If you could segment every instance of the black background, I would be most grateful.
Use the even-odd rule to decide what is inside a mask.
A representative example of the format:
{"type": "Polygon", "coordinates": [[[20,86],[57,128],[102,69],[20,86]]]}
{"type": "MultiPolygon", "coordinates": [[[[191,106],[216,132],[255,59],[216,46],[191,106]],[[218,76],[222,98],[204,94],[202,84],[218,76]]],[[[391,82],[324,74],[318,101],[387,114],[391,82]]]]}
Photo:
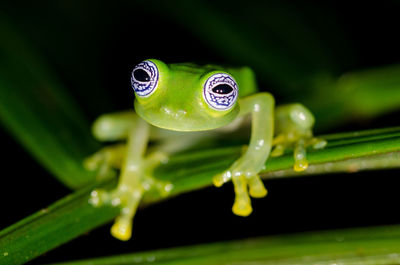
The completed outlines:
{"type": "MultiPolygon", "coordinates": [[[[384,170],[351,174],[335,174],[293,179],[265,181],[270,194],[264,199],[253,200],[254,213],[246,219],[232,215],[233,189],[230,183],[219,189],[213,187],[183,195],[139,211],[135,217],[133,239],[128,242],[120,242],[109,235],[110,224],[99,228],[64,245],[31,262],[36,264],[132,252],[192,244],[267,235],[327,229],[400,223],[399,211],[398,170],[384,170]]],[[[133,97],[129,85],[129,75],[133,65],[146,58],[158,58],[167,62],[182,62],[186,61],[227,63],[225,59],[189,30],[161,12],[152,10],[150,5],[129,5],[124,1],[106,4],[93,1],[44,1],[40,4],[7,2],[2,3],[2,10],[40,53],[44,55],[55,72],[82,104],[88,119],[92,119],[102,112],[131,108],[133,97]],[[101,86],[105,87],[109,102],[99,102],[94,95],[87,95],[78,92],[88,87],[101,86]]],[[[395,1],[370,4],[349,3],[344,1],[327,2],[323,4],[312,1],[301,1],[294,4],[304,11],[309,6],[331,11],[353,49],[352,60],[343,60],[341,71],[360,69],[399,62],[400,57],[398,36],[399,31],[398,14],[400,4],[395,1]]],[[[3,188],[0,197],[2,212],[0,220],[0,228],[4,228],[70,193],[68,189],[61,185],[32,158],[4,129],[0,128],[3,155],[1,181],[3,188]]],[[[374,120],[346,124],[333,131],[354,130],[398,125],[398,113],[392,113],[374,120]]],[[[262,83],[261,87],[273,90],[268,83],[262,83]]]]}

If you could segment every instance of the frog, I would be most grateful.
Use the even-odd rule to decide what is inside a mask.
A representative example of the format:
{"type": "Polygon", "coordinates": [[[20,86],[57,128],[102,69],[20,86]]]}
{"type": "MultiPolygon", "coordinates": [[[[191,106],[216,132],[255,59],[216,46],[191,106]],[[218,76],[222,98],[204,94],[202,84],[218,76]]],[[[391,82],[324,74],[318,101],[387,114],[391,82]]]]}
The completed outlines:
{"type": "Polygon", "coordinates": [[[291,103],[275,107],[274,96],[268,92],[259,92],[254,71],[249,67],[229,67],[210,64],[206,65],[199,65],[192,63],[183,63],[167,64],[157,59],[147,59],[137,64],[133,69],[130,82],[135,95],[134,110],[130,110],[102,115],[95,120],[92,127],[92,133],[97,140],[107,142],[114,141],[118,143],[103,148],[85,160],[85,167],[90,170],[97,170],[99,175],[105,174],[111,169],[119,169],[119,178],[117,187],[110,191],[93,189],[89,201],[94,206],[111,205],[121,209],[111,228],[111,234],[121,240],[130,240],[132,233],[132,222],[141,200],[147,192],[156,191],[162,196],[167,196],[174,189],[173,184],[154,178],[154,170],[163,163],[168,163],[169,156],[188,148],[203,139],[213,138],[223,133],[234,131],[246,124],[250,127],[250,141],[238,159],[227,169],[214,176],[210,176],[214,185],[218,187],[229,181],[233,182],[235,197],[232,209],[233,213],[239,216],[248,216],[253,211],[250,198],[261,198],[267,195],[267,191],[260,177],[260,172],[265,168],[268,158],[283,155],[287,149],[293,149],[294,171],[305,171],[308,166],[306,149],[309,145],[316,149],[323,148],[326,144],[325,140],[313,136],[314,116],[306,107],[299,103],[291,103]],[[157,141],[149,148],[150,141],[157,141]]]}

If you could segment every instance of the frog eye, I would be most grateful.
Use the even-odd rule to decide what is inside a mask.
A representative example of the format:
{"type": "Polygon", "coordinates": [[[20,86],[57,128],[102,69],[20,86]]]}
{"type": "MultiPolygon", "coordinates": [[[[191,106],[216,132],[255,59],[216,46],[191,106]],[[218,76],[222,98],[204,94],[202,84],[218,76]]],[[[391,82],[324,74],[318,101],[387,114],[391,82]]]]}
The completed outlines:
{"type": "Polygon", "coordinates": [[[213,75],[208,78],[204,85],[203,92],[203,96],[208,105],[214,109],[219,110],[227,110],[231,108],[237,100],[238,92],[238,86],[236,82],[233,77],[227,74],[223,73],[218,73],[213,75]]]}
{"type": "Polygon", "coordinates": [[[142,62],[135,66],[132,72],[131,80],[131,84],[136,94],[141,97],[146,97],[153,93],[157,87],[159,75],[159,72],[156,64],[151,61],[147,60],[142,62]]]}

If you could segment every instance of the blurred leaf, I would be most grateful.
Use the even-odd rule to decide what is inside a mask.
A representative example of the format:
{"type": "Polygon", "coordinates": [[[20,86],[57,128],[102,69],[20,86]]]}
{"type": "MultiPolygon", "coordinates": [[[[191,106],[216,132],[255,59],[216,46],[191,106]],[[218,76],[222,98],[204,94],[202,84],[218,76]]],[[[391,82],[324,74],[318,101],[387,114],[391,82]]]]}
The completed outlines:
{"type": "MultiPolygon", "coordinates": [[[[119,212],[118,208],[104,207],[100,210],[91,206],[88,202],[88,195],[93,187],[78,190],[73,194],[66,197],[9,227],[0,232],[0,264],[22,264],[82,234],[111,220],[119,212]]],[[[107,182],[103,187],[108,184],[107,182]]]]}
{"type": "MultiPolygon", "coordinates": [[[[304,87],[311,83],[322,88],[320,94],[310,96],[304,92],[304,97],[309,100],[323,120],[318,122],[335,125],[351,113],[369,116],[376,115],[397,107],[399,69],[395,66],[362,74],[351,74],[336,81],[331,79],[331,66],[323,48],[313,32],[306,32],[301,18],[294,18],[292,33],[303,32],[305,36],[300,46],[294,46],[295,51],[288,53],[280,44],[281,36],[274,41],[268,37],[257,35],[243,19],[239,21],[200,2],[181,1],[179,6],[166,6],[185,24],[194,27],[204,39],[214,44],[220,52],[240,63],[251,62],[259,72],[267,72],[261,77],[288,87],[304,87]],[[189,4],[199,12],[192,13],[183,11],[189,4]],[[308,59],[306,55],[315,48],[318,55],[308,59]],[[305,43],[312,43],[309,48],[305,43]]],[[[9,131],[51,172],[65,184],[73,188],[83,187],[94,180],[94,175],[87,172],[82,168],[82,159],[99,147],[90,134],[90,126],[77,104],[43,60],[11,26],[1,14],[0,19],[0,32],[3,40],[0,44],[0,119],[9,131]]],[[[3,252],[0,264],[19,264],[32,259],[114,218],[119,211],[114,208],[94,208],[87,203],[91,188],[85,188],[68,197],[0,232],[0,248],[3,252]]],[[[400,128],[391,128],[350,134],[328,135],[329,144],[325,150],[309,151],[310,170],[300,174],[292,172],[293,158],[289,153],[282,157],[269,159],[262,177],[266,178],[313,174],[320,172],[353,171],[364,167],[358,166],[366,163],[368,169],[386,168],[388,160],[393,167],[399,166],[400,128]]],[[[171,181],[174,185],[173,196],[211,185],[211,176],[225,169],[240,155],[241,147],[230,147],[175,155],[166,166],[157,169],[156,177],[171,181]]],[[[142,206],[162,200],[158,194],[146,194],[142,206]]],[[[285,17],[291,17],[294,13],[281,6],[287,12],[285,17]]],[[[270,31],[279,34],[279,27],[288,25],[280,25],[270,31]]],[[[266,25],[274,26],[276,21],[272,18],[266,25]]],[[[296,39],[295,35],[290,35],[287,41],[292,43],[290,39],[296,39]]],[[[103,183],[102,188],[110,183],[103,183]]]]}
{"type": "MultiPolygon", "coordinates": [[[[80,235],[112,220],[118,213],[118,209],[107,207],[95,208],[88,204],[89,194],[92,188],[86,188],[66,197],[47,208],[7,228],[0,232],[0,249],[8,255],[0,260],[0,264],[20,264],[36,257],[80,235]]],[[[355,167],[349,162],[357,158],[360,164],[377,159],[378,163],[372,165],[374,169],[387,167],[387,162],[393,160],[393,166],[400,166],[399,154],[400,150],[400,127],[330,135],[324,137],[329,140],[328,145],[325,149],[316,151],[309,151],[308,158],[311,164],[319,163],[326,172],[337,170],[336,166],[345,165],[341,170],[350,171],[355,167]],[[386,156],[383,162],[379,154],[386,156]]],[[[184,153],[173,156],[168,164],[157,169],[155,177],[170,181],[175,186],[169,197],[212,185],[212,176],[227,168],[240,154],[241,146],[235,147],[214,148],[201,151],[196,151],[184,153]]],[[[267,178],[296,176],[292,173],[293,159],[292,154],[288,153],[282,157],[272,158],[267,161],[263,177],[267,178]],[[287,174],[272,175],[279,170],[287,170],[287,174]]],[[[142,207],[152,203],[164,200],[158,193],[147,193],[141,202],[142,207]]],[[[102,184],[102,188],[110,187],[112,180],[102,184]]],[[[302,175],[313,174],[317,172],[306,170],[302,175]]]]}
{"type": "MultiPolygon", "coordinates": [[[[309,108],[317,118],[316,129],[326,131],[351,120],[360,119],[370,119],[400,108],[400,66],[396,65],[349,73],[344,73],[336,64],[332,46],[341,46],[340,56],[347,59],[351,56],[342,32],[333,26],[335,17],[330,16],[329,10],[319,7],[307,12],[294,3],[289,4],[282,1],[243,1],[239,7],[227,1],[216,2],[173,0],[168,2],[158,1],[150,7],[156,9],[162,14],[176,20],[209,46],[212,47],[231,62],[238,65],[248,65],[256,71],[258,79],[275,86],[268,88],[261,87],[262,90],[270,90],[287,101],[301,102],[309,108]],[[325,35],[329,35],[329,44],[322,40],[325,35]],[[315,30],[316,25],[324,30],[315,30]]],[[[147,2],[144,8],[149,8],[147,2]]]]}
{"type": "Polygon", "coordinates": [[[400,65],[396,64],[377,68],[346,73],[336,80],[321,80],[314,85],[318,88],[322,87],[325,89],[315,89],[316,93],[304,97],[301,101],[312,110],[317,119],[316,128],[323,128],[326,130],[334,128],[338,125],[353,120],[358,120],[375,118],[381,115],[386,114],[392,111],[399,110],[400,106],[400,65]]]}
{"type": "Polygon", "coordinates": [[[93,139],[91,135],[90,124],[85,118],[79,107],[63,85],[58,80],[39,55],[35,53],[27,43],[10,24],[4,16],[0,15],[0,33],[2,40],[0,44],[0,121],[37,160],[63,183],[71,188],[79,188],[93,181],[94,175],[86,171],[82,165],[83,158],[100,147],[93,139]]]}
{"type": "MultiPolygon", "coordinates": [[[[239,6],[227,1],[218,2],[174,0],[172,1],[157,1],[150,7],[173,19],[186,28],[209,46],[212,47],[234,64],[247,65],[255,69],[259,79],[278,86],[285,90],[279,93],[291,95],[296,91],[309,94],[313,80],[321,75],[331,76],[337,72],[335,62],[332,53],[320,39],[322,35],[317,33],[308,20],[311,15],[300,12],[294,4],[289,4],[282,1],[253,1],[241,2],[239,6]]],[[[342,40],[338,30],[332,29],[334,23],[328,18],[329,14],[319,15],[317,24],[321,24],[332,33],[336,34],[334,38],[336,43],[342,40]]],[[[149,8],[149,4],[145,3],[142,7],[149,8]]],[[[347,52],[341,50],[342,54],[347,52]]]]}
{"type": "Polygon", "coordinates": [[[245,265],[264,264],[271,264],[290,265],[294,264],[311,265],[317,264],[370,265],[375,264],[386,265],[400,264],[400,226],[385,226],[381,227],[375,227],[306,233],[301,234],[274,236],[255,239],[249,239],[234,241],[213,243],[201,245],[167,249],[109,257],[98,258],[72,262],[56,263],[67,265],[81,265],[85,264],[98,265],[150,264],[208,264],[212,265],[227,264],[241,264],[245,265]]]}

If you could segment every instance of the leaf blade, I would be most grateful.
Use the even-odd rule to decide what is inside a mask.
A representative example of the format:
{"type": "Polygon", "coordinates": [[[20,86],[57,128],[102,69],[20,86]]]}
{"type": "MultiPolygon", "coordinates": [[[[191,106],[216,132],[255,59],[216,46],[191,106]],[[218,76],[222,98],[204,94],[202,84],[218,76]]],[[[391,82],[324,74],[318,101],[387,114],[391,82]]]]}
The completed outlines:
{"type": "MultiPolygon", "coordinates": [[[[112,220],[120,212],[115,208],[95,208],[88,204],[89,194],[92,188],[87,188],[57,202],[46,211],[39,212],[0,232],[0,249],[4,249],[10,258],[0,259],[0,264],[7,264],[11,259],[16,264],[20,264],[52,249],[80,235],[112,220]],[[47,242],[39,248],[34,244],[38,242],[47,242]],[[29,240],[24,239],[28,235],[29,240]]],[[[172,157],[168,166],[161,167],[156,172],[156,177],[165,180],[170,180],[175,187],[169,196],[176,196],[182,193],[191,191],[213,185],[211,179],[214,174],[222,171],[239,155],[241,147],[229,147],[183,154],[172,157]]],[[[332,147],[327,146],[325,150],[310,152],[310,162],[321,162],[320,167],[325,168],[326,164],[347,163],[353,158],[362,159],[356,163],[362,163],[367,159],[378,159],[380,154],[387,157],[380,158],[374,168],[385,168],[387,161],[392,160],[394,166],[400,167],[400,137],[394,137],[388,138],[388,136],[400,130],[399,128],[389,128],[378,132],[374,130],[355,133],[353,138],[360,138],[359,141],[353,141],[348,144],[343,144],[344,140],[333,136],[331,141],[332,147]],[[366,135],[373,135],[376,139],[371,141],[366,135]],[[358,152],[346,153],[349,148],[358,152]],[[334,142],[342,142],[342,145],[335,145],[334,142]],[[394,153],[387,153],[394,150],[394,153]]],[[[294,177],[292,166],[292,155],[288,154],[284,156],[268,160],[264,178],[283,177],[294,177]],[[273,172],[279,172],[279,170],[286,170],[283,175],[273,176],[273,172]]],[[[150,193],[142,199],[141,207],[163,200],[158,194],[150,193]]],[[[304,171],[301,176],[315,174],[315,171],[304,171]]],[[[103,183],[101,187],[109,187],[112,180],[103,183]]],[[[350,163],[339,169],[348,171],[350,163]]],[[[343,139],[350,138],[344,135],[343,139]]]]}
{"type": "Polygon", "coordinates": [[[60,263],[56,264],[72,265],[89,264],[97,265],[108,264],[112,265],[133,264],[169,264],[282,264],[361,264],[398,264],[400,260],[400,226],[375,227],[313,232],[291,235],[282,235],[251,239],[223,242],[153,251],[77,261],[60,263]]]}
{"type": "Polygon", "coordinates": [[[4,39],[0,44],[0,120],[3,125],[37,160],[63,183],[69,187],[75,189],[82,187],[94,181],[94,175],[83,168],[82,161],[89,153],[96,150],[99,146],[94,140],[90,133],[90,125],[77,104],[57,79],[43,60],[10,25],[5,17],[0,15],[0,32],[4,39]]]}

